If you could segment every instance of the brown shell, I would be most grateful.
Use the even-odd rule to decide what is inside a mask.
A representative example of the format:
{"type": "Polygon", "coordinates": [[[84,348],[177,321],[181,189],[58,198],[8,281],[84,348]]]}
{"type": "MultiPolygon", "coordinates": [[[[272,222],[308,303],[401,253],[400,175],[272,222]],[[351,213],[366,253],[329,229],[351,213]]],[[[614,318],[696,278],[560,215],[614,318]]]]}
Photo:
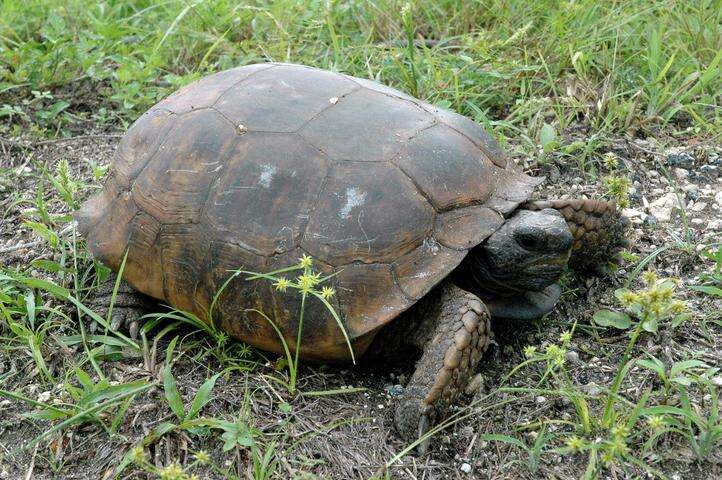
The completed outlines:
{"type": "MultiPolygon", "coordinates": [[[[338,294],[332,299],[358,354],[362,353],[377,330],[422,297],[458,265],[470,249],[488,237],[519,204],[527,199],[538,181],[515,171],[494,140],[470,119],[433,106],[375,82],[298,65],[256,64],[221,72],[188,85],[154,106],[134,123],[120,143],[105,189],[86,203],[76,218],[92,252],[111,268],[118,269],[127,248],[128,254],[124,277],[140,291],[207,319],[213,295],[236,269],[264,272],[292,265],[304,252],[314,257],[317,270],[338,274],[331,280],[338,294]]],[[[295,342],[299,304],[298,294],[277,292],[267,281],[247,281],[237,276],[220,297],[214,320],[231,335],[264,349],[280,352],[281,342],[261,311],[274,321],[291,345],[295,342]]],[[[308,301],[303,328],[302,353],[308,358],[341,359],[349,357],[341,330],[322,304],[314,298],[308,301]]]]}

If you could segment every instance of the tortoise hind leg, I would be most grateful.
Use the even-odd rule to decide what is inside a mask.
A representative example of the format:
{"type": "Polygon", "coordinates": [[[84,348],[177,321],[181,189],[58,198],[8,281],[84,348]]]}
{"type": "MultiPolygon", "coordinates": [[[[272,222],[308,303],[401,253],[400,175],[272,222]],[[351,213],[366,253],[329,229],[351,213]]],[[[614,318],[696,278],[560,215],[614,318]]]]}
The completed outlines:
{"type": "MultiPolygon", "coordinates": [[[[110,325],[113,330],[121,329],[127,331],[132,338],[137,338],[139,330],[139,320],[151,307],[150,299],[136,291],[125,281],[121,280],[115,297],[113,300],[113,292],[117,276],[114,271],[106,281],[97,289],[89,302],[88,307],[103,318],[107,318],[111,303],[112,307],[110,325]]],[[[91,330],[101,330],[104,328],[93,322],[91,330]]]]}
{"type": "MultiPolygon", "coordinates": [[[[410,441],[422,435],[447,415],[450,406],[465,386],[488,345],[490,333],[488,310],[479,298],[449,283],[422,299],[409,313],[418,317],[420,322],[415,332],[407,332],[413,342],[423,349],[423,353],[395,411],[395,423],[401,436],[410,441]]],[[[418,446],[421,454],[426,450],[427,441],[418,446]]]]}
{"type": "Polygon", "coordinates": [[[572,269],[585,273],[604,273],[609,262],[620,263],[619,253],[621,249],[629,245],[625,237],[625,232],[628,226],[628,221],[622,216],[615,202],[609,202],[601,200],[581,199],[559,199],[555,200],[529,202],[522,207],[532,210],[542,210],[546,208],[552,208],[558,211],[563,215],[574,238],[569,264],[572,269]]]}

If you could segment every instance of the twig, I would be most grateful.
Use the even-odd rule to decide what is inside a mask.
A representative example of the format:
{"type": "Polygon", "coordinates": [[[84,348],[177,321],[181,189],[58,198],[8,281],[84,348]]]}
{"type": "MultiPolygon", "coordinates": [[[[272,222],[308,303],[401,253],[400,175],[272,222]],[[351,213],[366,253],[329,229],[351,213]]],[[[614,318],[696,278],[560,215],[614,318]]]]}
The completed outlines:
{"type": "Polygon", "coordinates": [[[30,480],[32,477],[34,469],[36,456],[37,454],[39,444],[36,444],[34,449],[29,467],[24,478],[24,480],[30,480]]]}
{"type": "Polygon", "coordinates": [[[33,242],[21,243],[13,246],[0,249],[0,254],[3,254],[12,252],[26,248],[28,248],[36,246],[40,244],[42,242],[36,241],[33,242]]]}

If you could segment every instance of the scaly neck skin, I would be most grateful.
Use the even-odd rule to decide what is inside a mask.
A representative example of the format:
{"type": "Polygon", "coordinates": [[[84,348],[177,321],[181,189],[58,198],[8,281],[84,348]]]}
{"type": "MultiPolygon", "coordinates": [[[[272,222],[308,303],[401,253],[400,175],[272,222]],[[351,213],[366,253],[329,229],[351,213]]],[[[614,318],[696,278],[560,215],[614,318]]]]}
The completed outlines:
{"type": "Polygon", "coordinates": [[[488,265],[483,256],[476,251],[472,250],[458,267],[454,275],[454,283],[463,288],[473,293],[483,300],[501,297],[508,297],[521,294],[526,290],[522,289],[517,289],[507,284],[503,283],[492,275],[488,265]]]}

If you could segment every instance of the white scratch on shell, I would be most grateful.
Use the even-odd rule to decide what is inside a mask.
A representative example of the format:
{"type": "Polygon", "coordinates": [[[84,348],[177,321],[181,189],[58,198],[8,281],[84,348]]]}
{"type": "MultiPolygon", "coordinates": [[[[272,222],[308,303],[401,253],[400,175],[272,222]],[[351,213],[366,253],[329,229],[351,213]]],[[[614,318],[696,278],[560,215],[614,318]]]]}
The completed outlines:
{"type": "Polygon", "coordinates": [[[277,170],[275,166],[270,164],[266,164],[261,166],[262,171],[259,180],[259,184],[265,188],[269,188],[275,174],[277,170]]]}
{"type": "Polygon", "coordinates": [[[339,212],[339,216],[344,219],[348,219],[353,208],[358,207],[364,204],[367,194],[366,192],[363,192],[356,187],[349,187],[346,191],[346,202],[340,210],[339,212]]]}

